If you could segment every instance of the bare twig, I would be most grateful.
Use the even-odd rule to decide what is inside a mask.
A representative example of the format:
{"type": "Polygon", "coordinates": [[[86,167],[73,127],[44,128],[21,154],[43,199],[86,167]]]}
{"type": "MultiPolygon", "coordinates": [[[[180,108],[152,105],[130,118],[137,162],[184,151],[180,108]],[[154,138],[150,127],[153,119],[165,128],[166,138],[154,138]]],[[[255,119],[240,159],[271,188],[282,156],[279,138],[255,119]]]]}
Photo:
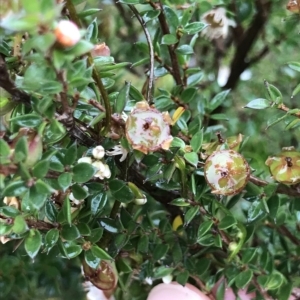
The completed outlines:
{"type": "Polygon", "coordinates": [[[152,103],[153,95],[154,72],[154,51],[152,42],[150,34],[143,19],[140,15],[136,8],[132,5],[128,5],[131,10],[134,14],[138,20],[142,27],[148,44],[150,59],[150,64],[149,77],[147,91],[147,95],[146,99],[148,103],[152,103]]]}
{"type": "MultiPolygon", "coordinates": [[[[182,79],[180,73],[180,69],[179,64],[176,53],[175,52],[176,47],[173,45],[168,45],[168,49],[172,66],[172,68],[173,72],[171,73],[173,76],[177,85],[183,85],[182,79]]],[[[165,15],[162,3],[160,1],[159,3],[159,8],[161,11],[158,17],[160,24],[163,35],[170,34],[170,32],[167,21],[165,15]]],[[[155,3],[154,4],[151,0],[149,3],[154,9],[158,9],[158,8],[155,3]]]]}

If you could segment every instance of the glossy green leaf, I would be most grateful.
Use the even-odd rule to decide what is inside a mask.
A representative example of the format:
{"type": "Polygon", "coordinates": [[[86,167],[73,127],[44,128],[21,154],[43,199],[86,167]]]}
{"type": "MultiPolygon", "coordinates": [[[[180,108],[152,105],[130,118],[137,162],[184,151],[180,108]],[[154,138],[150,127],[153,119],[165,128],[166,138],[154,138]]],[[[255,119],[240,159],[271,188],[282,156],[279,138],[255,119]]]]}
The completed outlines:
{"type": "Polygon", "coordinates": [[[37,162],[33,168],[32,171],[33,176],[37,178],[41,178],[45,177],[49,169],[50,165],[50,164],[49,160],[42,160],[38,162],[37,162]]]}
{"type": "Polygon", "coordinates": [[[77,158],[77,144],[76,142],[72,144],[67,150],[64,157],[64,165],[73,165],[77,158]]]}
{"type": "Polygon", "coordinates": [[[134,198],[134,195],[130,188],[127,186],[125,182],[120,180],[115,179],[110,181],[109,182],[109,188],[114,198],[123,203],[127,203],[131,202],[134,198]]]}
{"type": "Polygon", "coordinates": [[[174,44],[178,42],[178,40],[176,36],[177,35],[171,34],[165,34],[162,38],[161,44],[170,45],[174,44]]]}
{"type": "Polygon", "coordinates": [[[139,239],[137,247],[137,251],[143,253],[148,253],[149,247],[149,239],[147,235],[142,235],[139,239]]]}
{"type": "Polygon", "coordinates": [[[91,250],[94,256],[100,259],[107,260],[112,260],[112,258],[107,252],[96,245],[93,245],[91,248],[91,250]]]}
{"type": "Polygon", "coordinates": [[[188,152],[190,153],[185,153],[184,156],[185,160],[194,166],[197,167],[199,159],[198,160],[198,156],[197,153],[193,152],[188,152]]]}
{"type": "Polygon", "coordinates": [[[52,228],[46,233],[45,238],[45,246],[48,252],[50,251],[57,242],[59,237],[59,233],[58,229],[54,228],[52,228]]]}
{"type": "Polygon", "coordinates": [[[248,269],[249,270],[242,271],[236,278],[235,282],[237,287],[242,289],[246,287],[250,282],[253,276],[253,272],[252,271],[248,269]]]}
{"type": "Polygon", "coordinates": [[[271,107],[271,105],[270,101],[269,101],[265,99],[259,98],[254,100],[253,100],[246,105],[245,108],[258,109],[263,109],[271,107]]]}
{"type": "Polygon", "coordinates": [[[63,204],[62,209],[64,216],[65,219],[68,224],[71,225],[72,220],[71,215],[71,206],[70,201],[68,195],[64,200],[63,204]]]}
{"type": "Polygon", "coordinates": [[[14,154],[14,162],[19,163],[17,162],[25,161],[28,156],[28,148],[27,139],[25,136],[21,136],[23,137],[19,138],[16,144],[14,154]]]}
{"type": "Polygon", "coordinates": [[[85,261],[91,268],[96,269],[98,267],[101,260],[101,259],[93,254],[92,250],[88,250],[84,252],[84,255],[85,261]]]}
{"type": "Polygon", "coordinates": [[[209,106],[210,111],[212,111],[214,110],[222,104],[225,100],[230,91],[231,90],[227,90],[223,91],[219,93],[210,101],[209,106]]]}
{"type": "Polygon", "coordinates": [[[121,114],[123,111],[129,98],[129,95],[131,83],[129,82],[125,82],[125,85],[121,90],[117,97],[114,105],[115,111],[115,113],[121,114]]]}
{"type": "Polygon", "coordinates": [[[28,229],[27,223],[26,222],[23,217],[24,216],[19,215],[14,219],[13,228],[12,226],[12,231],[17,234],[21,234],[27,231],[28,229]]]}
{"type": "Polygon", "coordinates": [[[97,171],[91,164],[85,163],[78,163],[73,169],[73,180],[78,183],[83,183],[91,179],[93,176],[97,171]]]}
{"type": "Polygon", "coordinates": [[[184,32],[190,35],[196,34],[197,33],[201,31],[206,27],[208,26],[205,23],[201,22],[194,22],[189,24],[188,24],[183,28],[184,32]]]}
{"type": "Polygon", "coordinates": [[[13,181],[8,184],[4,189],[2,192],[4,196],[19,196],[23,194],[23,193],[27,191],[28,187],[26,185],[24,181],[19,180],[17,181],[13,181]]]}
{"type": "Polygon", "coordinates": [[[203,222],[202,222],[199,227],[198,230],[198,239],[199,239],[203,236],[210,230],[213,225],[214,224],[212,220],[207,220],[203,222]]]}
{"type": "Polygon", "coordinates": [[[190,143],[193,150],[193,152],[197,153],[200,149],[202,145],[203,139],[203,128],[202,130],[195,134],[192,138],[190,143]]]}
{"type": "Polygon", "coordinates": [[[68,241],[72,241],[80,237],[80,233],[76,226],[72,224],[72,225],[65,224],[64,226],[63,224],[61,231],[61,235],[63,239],[68,241]]]}
{"type": "Polygon", "coordinates": [[[5,139],[0,139],[0,156],[6,157],[10,155],[10,148],[8,144],[3,140],[5,139]]]}
{"type": "Polygon", "coordinates": [[[169,249],[169,246],[166,244],[159,244],[154,248],[153,255],[153,259],[156,261],[160,259],[166,255],[169,249]]]}
{"type": "Polygon", "coordinates": [[[218,225],[219,229],[224,230],[229,228],[237,224],[237,222],[235,218],[231,216],[225,216],[220,222],[218,225]]]}
{"type": "Polygon", "coordinates": [[[93,215],[95,215],[102,210],[105,206],[107,202],[107,195],[103,190],[102,192],[94,194],[91,196],[89,198],[90,203],[91,207],[91,211],[93,215]]]}
{"type": "Polygon", "coordinates": [[[42,237],[39,231],[35,229],[31,229],[28,235],[25,240],[25,248],[26,252],[32,259],[37,255],[42,244],[42,237]]]}
{"type": "Polygon", "coordinates": [[[185,214],[184,217],[184,221],[185,225],[189,224],[192,221],[199,211],[199,206],[196,206],[189,208],[185,214]]]}
{"type": "Polygon", "coordinates": [[[60,186],[64,192],[68,189],[71,184],[72,180],[72,174],[70,173],[63,173],[61,174],[60,174],[58,178],[58,182],[60,186]]]}

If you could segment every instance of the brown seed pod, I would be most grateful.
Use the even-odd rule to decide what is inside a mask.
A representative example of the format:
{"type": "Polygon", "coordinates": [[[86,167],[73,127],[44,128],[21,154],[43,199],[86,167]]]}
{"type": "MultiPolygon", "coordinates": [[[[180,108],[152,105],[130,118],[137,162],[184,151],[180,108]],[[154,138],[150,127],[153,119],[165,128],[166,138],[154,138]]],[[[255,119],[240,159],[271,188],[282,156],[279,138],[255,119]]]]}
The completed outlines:
{"type": "Polygon", "coordinates": [[[239,193],[244,188],[248,181],[250,174],[250,170],[249,166],[247,162],[242,155],[237,152],[233,150],[220,150],[212,153],[205,162],[204,171],[205,178],[212,190],[212,193],[216,194],[225,195],[234,195],[239,193]]]}

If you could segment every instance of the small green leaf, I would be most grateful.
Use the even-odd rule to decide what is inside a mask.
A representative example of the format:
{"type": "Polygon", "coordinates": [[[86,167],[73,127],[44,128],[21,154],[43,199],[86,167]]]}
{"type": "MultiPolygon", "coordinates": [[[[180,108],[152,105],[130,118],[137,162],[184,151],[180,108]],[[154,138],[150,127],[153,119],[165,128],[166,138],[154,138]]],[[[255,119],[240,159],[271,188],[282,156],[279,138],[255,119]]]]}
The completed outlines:
{"type": "Polygon", "coordinates": [[[198,239],[205,235],[210,229],[213,225],[214,224],[212,220],[207,220],[203,222],[202,222],[199,227],[198,230],[198,239]]]}
{"type": "Polygon", "coordinates": [[[84,257],[86,262],[91,268],[96,269],[98,267],[101,260],[101,259],[94,255],[92,251],[90,250],[84,252],[84,257]]]}
{"type": "Polygon", "coordinates": [[[21,136],[23,137],[19,138],[16,144],[14,154],[14,162],[19,163],[17,162],[25,161],[28,156],[28,148],[27,139],[25,136],[21,136]]]}
{"type": "Polygon", "coordinates": [[[12,122],[17,125],[21,127],[25,127],[36,128],[42,123],[42,119],[41,116],[34,114],[25,114],[27,115],[23,115],[15,117],[9,120],[12,122]]]}
{"type": "Polygon", "coordinates": [[[76,142],[72,144],[67,150],[64,157],[64,165],[69,165],[67,166],[73,165],[77,158],[77,144],[76,142]]]}
{"type": "Polygon", "coordinates": [[[210,101],[209,106],[210,111],[213,111],[222,104],[225,100],[227,96],[230,91],[231,90],[226,90],[224,91],[223,91],[214,96],[214,98],[210,101]]]}
{"type": "Polygon", "coordinates": [[[203,78],[204,77],[203,72],[198,72],[194,74],[192,74],[192,75],[188,77],[187,81],[187,85],[189,86],[193,86],[198,84],[203,78]]]}
{"type": "Polygon", "coordinates": [[[115,179],[110,181],[109,182],[109,188],[114,198],[123,203],[127,203],[131,202],[134,198],[134,195],[130,188],[127,186],[125,182],[120,180],[115,179]]]}
{"type": "Polygon", "coordinates": [[[50,251],[57,242],[59,237],[59,233],[58,229],[54,228],[52,228],[46,233],[45,238],[45,247],[46,247],[48,252],[50,251]]]}
{"type": "Polygon", "coordinates": [[[153,254],[153,258],[156,262],[157,261],[166,255],[169,249],[169,246],[166,244],[158,244],[154,249],[153,254]]]}
{"type": "Polygon", "coordinates": [[[89,194],[84,188],[77,184],[73,184],[75,185],[72,185],[71,189],[73,194],[75,198],[75,199],[79,199],[79,200],[87,198],[87,197],[89,194]]]}
{"type": "Polygon", "coordinates": [[[107,202],[107,195],[103,190],[102,192],[94,194],[91,196],[89,198],[91,209],[92,214],[95,215],[101,211],[105,206],[107,202]]]}
{"type": "Polygon", "coordinates": [[[267,99],[259,98],[254,100],[253,100],[248,103],[245,107],[245,108],[258,109],[263,109],[271,107],[271,103],[267,99]]]}
{"type": "Polygon", "coordinates": [[[1,138],[0,141],[0,156],[6,157],[10,155],[10,148],[8,144],[4,141],[5,140],[1,138]]]}
{"type": "Polygon", "coordinates": [[[27,253],[32,259],[37,255],[42,244],[42,237],[39,231],[35,229],[31,229],[29,233],[29,234],[25,240],[25,249],[27,253]]]}
{"type": "Polygon", "coordinates": [[[101,12],[101,9],[93,8],[89,9],[87,9],[78,13],[77,15],[82,18],[89,16],[90,16],[99,12],[100,10],[101,12]]]}
{"type": "Polygon", "coordinates": [[[121,90],[116,99],[114,107],[115,109],[114,108],[115,113],[121,114],[123,111],[125,107],[127,102],[128,102],[130,89],[131,83],[129,82],[125,82],[125,85],[121,90]]]}
{"type": "Polygon", "coordinates": [[[193,152],[188,152],[190,153],[185,153],[184,156],[185,160],[194,166],[197,167],[199,159],[198,160],[198,156],[197,153],[193,152]]]}
{"type": "Polygon", "coordinates": [[[149,243],[149,239],[147,235],[142,235],[139,239],[137,247],[137,251],[143,253],[148,253],[149,243]]]}
{"type": "Polygon", "coordinates": [[[91,164],[85,163],[78,163],[73,169],[73,180],[78,183],[82,183],[86,182],[92,178],[93,176],[97,171],[91,164]]]}
{"type": "Polygon", "coordinates": [[[186,44],[184,45],[179,46],[176,50],[177,53],[184,55],[190,55],[194,53],[194,52],[193,48],[189,45],[186,44]]]}
{"type": "Polygon", "coordinates": [[[45,193],[41,193],[38,189],[38,188],[35,183],[35,185],[30,188],[29,193],[29,202],[31,207],[38,210],[42,208],[45,203],[47,198],[47,194],[45,193]]]}
{"type": "Polygon", "coordinates": [[[80,40],[76,45],[69,49],[64,51],[66,56],[67,55],[69,56],[71,55],[75,57],[78,57],[90,51],[94,48],[94,46],[93,44],[89,42],[84,40],[80,40]]]}
{"type": "Polygon", "coordinates": [[[186,206],[190,206],[190,205],[186,199],[184,198],[179,198],[175,199],[168,203],[171,205],[182,207],[186,206]]]}
{"type": "Polygon", "coordinates": [[[96,245],[93,245],[91,248],[91,250],[94,256],[100,259],[107,260],[112,260],[112,258],[107,252],[96,245]]]}
{"type": "Polygon", "coordinates": [[[69,197],[67,196],[64,200],[63,204],[62,209],[65,219],[70,226],[72,221],[71,214],[71,207],[69,197]]]}
{"type": "Polygon", "coordinates": [[[235,218],[231,216],[225,216],[218,225],[219,229],[224,230],[233,226],[237,224],[237,222],[235,218]]]}
{"type": "Polygon", "coordinates": [[[202,145],[203,139],[203,129],[200,130],[202,131],[200,131],[194,135],[193,136],[190,143],[193,150],[193,152],[197,153],[200,149],[202,145]]]}
{"type": "Polygon", "coordinates": [[[109,232],[114,233],[120,232],[119,231],[119,227],[116,221],[112,219],[106,218],[100,219],[100,224],[103,228],[109,232]]]}
{"type": "Polygon", "coordinates": [[[42,160],[35,164],[35,165],[32,170],[32,173],[34,177],[39,178],[44,178],[47,173],[49,169],[50,165],[50,164],[49,160],[42,160]]]}
{"type": "Polygon", "coordinates": [[[199,211],[199,206],[195,206],[190,208],[189,208],[186,213],[184,217],[185,225],[189,224],[192,221],[199,211]]]}
{"type": "Polygon", "coordinates": [[[66,224],[62,226],[61,233],[62,238],[68,241],[72,241],[80,237],[80,233],[76,226],[72,224],[71,226],[66,224]]]}
{"type": "Polygon", "coordinates": [[[177,35],[171,34],[165,34],[162,38],[161,44],[170,45],[172,45],[178,42],[178,40],[176,36],[177,35]]]}
{"type": "Polygon", "coordinates": [[[17,234],[21,234],[27,231],[28,229],[27,223],[26,222],[23,217],[23,216],[20,215],[18,216],[14,219],[14,223],[12,229],[13,232],[17,234]]]}
{"type": "Polygon", "coordinates": [[[28,187],[26,185],[24,181],[15,181],[11,182],[6,186],[2,192],[4,196],[19,196],[23,194],[23,193],[27,191],[28,187]]]}
{"type": "Polygon", "coordinates": [[[288,62],[287,65],[292,69],[296,71],[300,72],[300,63],[298,62],[288,62]]]}
{"type": "Polygon", "coordinates": [[[152,276],[156,279],[162,278],[168,275],[172,274],[172,273],[174,270],[174,268],[173,268],[162,266],[159,267],[154,270],[154,276],[152,276]]]}
{"type": "Polygon", "coordinates": [[[252,270],[248,270],[250,269],[243,271],[236,277],[235,282],[237,287],[243,289],[249,284],[253,276],[253,274],[252,270]]]}
{"type": "Polygon", "coordinates": [[[13,206],[4,206],[0,208],[1,214],[5,215],[4,216],[13,218],[17,217],[20,213],[20,211],[16,208],[13,206]]]}
{"type": "Polygon", "coordinates": [[[64,192],[68,189],[72,181],[72,175],[69,173],[64,173],[60,174],[58,178],[58,182],[60,186],[64,192]]]}
{"type": "Polygon", "coordinates": [[[178,283],[184,286],[187,282],[189,277],[189,273],[186,269],[185,271],[180,272],[178,276],[177,274],[176,280],[178,283]]]}
{"type": "Polygon", "coordinates": [[[196,34],[197,33],[201,31],[206,27],[207,27],[207,24],[200,22],[195,22],[191,23],[185,26],[183,30],[184,30],[184,32],[190,35],[196,34]]]}

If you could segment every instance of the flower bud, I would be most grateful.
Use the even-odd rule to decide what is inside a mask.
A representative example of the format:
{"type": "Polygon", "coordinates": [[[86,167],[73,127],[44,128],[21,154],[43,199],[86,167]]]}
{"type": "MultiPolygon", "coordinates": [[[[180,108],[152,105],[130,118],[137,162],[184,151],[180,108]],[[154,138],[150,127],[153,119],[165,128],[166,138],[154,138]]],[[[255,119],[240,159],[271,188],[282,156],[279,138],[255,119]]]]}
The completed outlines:
{"type": "Polygon", "coordinates": [[[80,41],[81,37],[80,32],[76,24],[68,20],[61,20],[56,27],[54,31],[56,38],[57,41],[61,46],[66,47],[71,47],[78,43],[80,41]]]}
{"type": "Polygon", "coordinates": [[[92,57],[105,56],[110,56],[110,49],[105,43],[101,43],[97,45],[95,45],[95,46],[91,51],[91,53],[92,57]]]}
{"type": "Polygon", "coordinates": [[[105,149],[100,145],[98,146],[97,146],[92,150],[92,154],[95,159],[102,159],[104,157],[105,153],[105,149]]]}
{"type": "Polygon", "coordinates": [[[81,157],[83,158],[78,159],[78,163],[85,163],[92,164],[92,158],[90,157],[81,157]]]}
{"type": "Polygon", "coordinates": [[[134,199],[134,203],[137,205],[143,205],[147,203],[147,199],[145,195],[142,195],[145,197],[141,198],[136,198],[134,199]]]}
{"type": "Polygon", "coordinates": [[[10,241],[12,239],[5,237],[7,236],[0,236],[0,241],[3,245],[4,244],[10,241]]]}
{"type": "Polygon", "coordinates": [[[168,284],[172,282],[173,278],[174,277],[170,274],[168,275],[163,277],[162,280],[165,284],[168,284]]]}

